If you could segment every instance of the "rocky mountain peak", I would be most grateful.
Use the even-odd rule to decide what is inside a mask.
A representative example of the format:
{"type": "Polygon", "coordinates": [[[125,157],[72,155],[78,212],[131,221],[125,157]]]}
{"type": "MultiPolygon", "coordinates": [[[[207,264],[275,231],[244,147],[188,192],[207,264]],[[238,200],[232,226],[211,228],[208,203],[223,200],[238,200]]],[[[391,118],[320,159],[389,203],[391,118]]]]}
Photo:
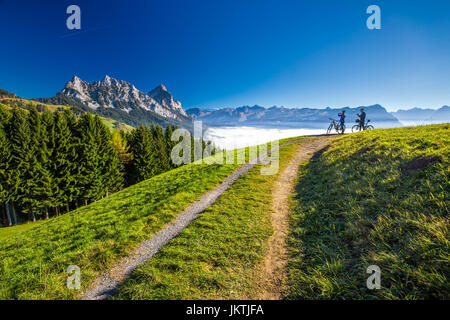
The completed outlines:
{"type": "Polygon", "coordinates": [[[166,107],[170,106],[174,108],[183,115],[188,116],[182,108],[180,102],[174,99],[171,93],[167,91],[166,87],[162,84],[160,84],[148,93],[148,97],[149,96],[155,100],[160,104],[166,107]]]}
{"type": "Polygon", "coordinates": [[[102,80],[91,83],[86,82],[76,76],[70,81],[66,85],[61,94],[76,98],[89,107],[93,109],[101,108],[111,108],[120,109],[128,113],[137,109],[142,109],[154,112],[164,117],[178,119],[189,117],[183,109],[180,102],[173,99],[173,97],[167,90],[165,86],[161,84],[147,94],[137,89],[134,85],[122,80],[118,80],[106,75],[102,80]]]}
{"type": "Polygon", "coordinates": [[[167,91],[166,87],[162,84],[159,85],[150,92],[155,91],[163,91],[167,92],[167,91]]]}

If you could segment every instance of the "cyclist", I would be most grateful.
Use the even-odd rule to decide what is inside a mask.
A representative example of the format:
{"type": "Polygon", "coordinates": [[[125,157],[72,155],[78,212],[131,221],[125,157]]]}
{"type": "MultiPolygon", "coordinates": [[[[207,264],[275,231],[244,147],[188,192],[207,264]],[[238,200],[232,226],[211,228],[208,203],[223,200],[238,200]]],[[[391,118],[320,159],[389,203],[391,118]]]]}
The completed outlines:
{"type": "Polygon", "coordinates": [[[360,109],[361,114],[357,114],[358,118],[359,116],[359,120],[358,123],[359,121],[360,130],[364,130],[365,128],[364,126],[365,122],[366,114],[364,110],[365,109],[360,109]]]}
{"type": "Polygon", "coordinates": [[[338,115],[340,118],[340,122],[341,128],[343,128],[345,123],[345,116],[346,118],[345,112],[347,111],[343,110],[342,112],[338,113],[338,115]]]}

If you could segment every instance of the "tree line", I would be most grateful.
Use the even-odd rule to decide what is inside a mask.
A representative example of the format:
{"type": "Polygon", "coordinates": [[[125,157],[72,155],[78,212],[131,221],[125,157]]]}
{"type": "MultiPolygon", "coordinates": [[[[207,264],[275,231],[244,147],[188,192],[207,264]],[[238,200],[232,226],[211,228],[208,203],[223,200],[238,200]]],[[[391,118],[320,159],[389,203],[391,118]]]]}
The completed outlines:
{"type": "MultiPolygon", "coordinates": [[[[61,112],[38,112],[34,106],[26,110],[15,107],[9,110],[0,105],[0,202],[4,225],[12,225],[25,221],[34,221],[59,215],[107,196],[128,186],[175,168],[170,157],[172,148],[177,142],[171,141],[172,132],[177,128],[170,125],[165,129],[158,125],[146,126],[142,125],[128,132],[109,129],[98,116],[87,113],[76,115],[67,109],[61,112]]],[[[204,148],[206,143],[202,141],[204,148]]]]}

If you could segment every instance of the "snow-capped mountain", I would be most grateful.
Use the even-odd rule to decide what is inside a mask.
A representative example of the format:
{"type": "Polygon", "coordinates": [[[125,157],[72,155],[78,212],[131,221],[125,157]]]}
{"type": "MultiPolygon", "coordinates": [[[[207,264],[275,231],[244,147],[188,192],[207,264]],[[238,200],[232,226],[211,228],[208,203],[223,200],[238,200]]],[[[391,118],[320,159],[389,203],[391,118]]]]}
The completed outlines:
{"type": "Polygon", "coordinates": [[[164,85],[160,85],[146,94],[138,89],[133,85],[125,81],[112,78],[106,75],[103,80],[89,83],[76,76],[66,84],[61,94],[77,99],[90,108],[94,110],[101,108],[109,108],[118,109],[128,113],[140,109],[147,111],[151,111],[163,117],[179,120],[184,120],[189,117],[183,109],[180,102],[173,99],[173,97],[167,90],[164,85]]]}

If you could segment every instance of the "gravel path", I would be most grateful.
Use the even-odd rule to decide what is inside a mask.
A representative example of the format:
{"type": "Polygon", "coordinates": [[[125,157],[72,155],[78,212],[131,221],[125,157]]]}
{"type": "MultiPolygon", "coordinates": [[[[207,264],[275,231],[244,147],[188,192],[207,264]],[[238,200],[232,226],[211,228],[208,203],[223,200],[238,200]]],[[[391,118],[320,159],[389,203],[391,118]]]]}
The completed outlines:
{"type": "Polygon", "coordinates": [[[288,251],[286,241],[289,231],[289,216],[290,208],[289,199],[294,189],[294,184],[298,174],[300,164],[311,159],[314,153],[325,148],[330,143],[330,139],[326,138],[322,138],[311,142],[304,143],[293,159],[281,173],[274,185],[272,193],[272,202],[273,210],[271,214],[271,219],[274,230],[273,234],[269,240],[268,252],[264,260],[264,269],[262,277],[261,276],[263,285],[256,298],[259,300],[278,300],[282,299],[283,287],[287,280],[286,267],[288,259],[288,251]]]}
{"type": "MultiPolygon", "coordinates": [[[[95,281],[93,285],[84,295],[83,300],[102,300],[107,299],[112,296],[117,287],[127,279],[137,267],[148,260],[153,256],[166,244],[175,237],[187,226],[202,212],[207,208],[216,202],[217,199],[242,175],[246,173],[256,165],[256,160],[249,163],[245,164],[230,175],[221,184],[211,191],[205,194],[197,201],[191,205],[184,211],[178,215],[175,222],[169,225],[157,233],[150,239],[142,242],[140,246],[110,270],[102,275],[95,281]]],[[[309,140],[309,138],[292,141],[284,144],[279,147],[283,147],[296,142],[309,140]]],[[[259,163],[272,152],[269,152],[257,158],[259,163]]]]}

